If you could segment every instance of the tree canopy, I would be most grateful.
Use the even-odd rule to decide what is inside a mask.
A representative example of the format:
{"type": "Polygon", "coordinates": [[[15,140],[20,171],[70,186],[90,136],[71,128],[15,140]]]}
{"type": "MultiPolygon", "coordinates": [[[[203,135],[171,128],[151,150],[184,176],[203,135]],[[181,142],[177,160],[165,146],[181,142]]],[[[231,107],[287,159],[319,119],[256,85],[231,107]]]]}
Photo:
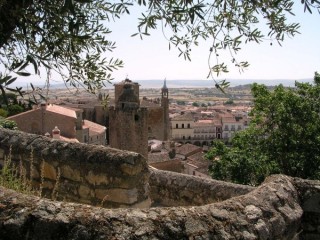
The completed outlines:
{"type": "Polygon", "coordinates": [[[237,133],[231,142],[232,147],[228,147],[217,141],[207,155],[207,158],[213,160],[211,171],[213,178],[227,180],[245,184],[257,185],[263,181],[265,177],[271,174],[281,173],[292,176],[313,179],[320,179],[320,104],[319,100],[320,94],[320,75],[316,73],[314,79],[314,84],[296,82],[295,88],[286,88],[281,85],[277,86],[273,91],[269,90],[263,85],[254,84],[252,87],[252,92],[254,99],[254,108],[252,112],[252,120],[248,129],[237,133]]]}
{"type": "MultiPolygon", "coordinates": [[[[199,0],[195,1],[185,0],[174,1],[146,0],[120,0],[116,1],[96,0],[23,0],[0,0],[0,62],[4,70],[0,76],[0,89],[3,94],[16,79],[14,73],[21,77],[29,76],[32,72],[38,74],[42,71],[49,76],[52,71],[57,72],[61,75],[65,82],[75,86],[85,86],[88,90],[93,92],[103,86],[105,81],[111,80],[113,71],[123,66],[123,62],[113,57],[110,53],[115,47],[115,43],[107,39],[112,30],[108,28],[108,22],[113,21],[125,14],[129,14],[133,6],[142,9],[136,34],[142,38],[149,35],[151,29],[166,28],[171,31],[168,37],[169,45],[179,48],[180,56],[190,60],[190,52],[193,47],[199,44],[199,40],[203,39],[212,43],[209,53],[215,62],[209,66],[209,77],[227,70],[227,65],[219,60],[219,52],[226,50],[230,52],[232,63],[240,69],[248,66],[247,61],[238,61],[235,56],[236,52],[240,50],[242,44],[252,41],[259,43],[264,40],[282,42],[286,36],[294,36],[298,31],[299,23],[290,23],[287,19],[287,14],[292,14],[293,0],[265,0],[243,1],[228,0],[206,1],[199,0]],[[267,32],[263,31],[265,24],[268,28],[267,32]],[[262,21],[262,25],[256,24],[262,21]]],[[[310,12],[315,9],[319,10],[320,2],[315,0],[302,0],[305,11],[310,12]]],[[[227,84],[223,81],[218,87],[227,84]]]]}

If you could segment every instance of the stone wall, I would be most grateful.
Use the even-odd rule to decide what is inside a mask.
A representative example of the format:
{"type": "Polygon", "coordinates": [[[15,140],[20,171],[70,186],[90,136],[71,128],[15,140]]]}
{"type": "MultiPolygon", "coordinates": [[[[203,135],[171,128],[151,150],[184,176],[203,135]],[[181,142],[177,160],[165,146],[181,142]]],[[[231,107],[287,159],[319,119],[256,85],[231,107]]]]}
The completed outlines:
{"type": "Polygon", "coordinates": [[[27,178],[32,179],[33,183],[37,188],[42,187],[42,195],[47,197],[65,201],[69,201],[89,204],[107,207],[148,207],[150,204],[148,183],[149,173],[146,161],[141,155],[131,152],[122,151],[102,146],[82,144],[80,143],[68,143],[36,135],[2,129],[0,129],[0,163],[3,165],[4,156],[9,155],[10,147],[12,151],[11,155],[14,162],[23,166],[27,173],[27,178]],[[30,169],[32,169],[32,173],[30,178],[30,169]]]}
{"type": "Polygon", "coordinates": [[[148,152],[148,134],[147,130],[148,126],[148,112],[146,108],[132,109],[124,110],[113,106],[109,108],[109,142],[110,146],[116,148],[140,153],[143,156],[147,158],[148,152]]]}
{"type": "Polygon", "coordinates": [[[164,136],[165,132],[164,121],[164,110],[163,108],[159,106],[160,107],[149,107],[148,110],[148,137],[149,139],[153,139],[162,140],[162,141],[166,140],[164,136]]]}
{"type": "Polygon", "coordinates": [[[166,171],[150,168],[150,178],[149,182],[150,186],[150,195],[153,202],[153,206],[188,206],[203,205],[221,201],[237,196],[246,194],[256,188],[253,187],[224,182],[211,179],[206,179],[189,175],[166,171]]]}
{"type": "Polygon", "coordinates": [[[85,205],[61,202],[56,202],[32,196],[27,196],[0,187],[0,239],[43,239],[77,239],[81,240],[98,239],[190,239],[243,239],[247,240],[260,239],[298,239],[301,235],[300,223],[303,212],[299,202],[299,196],[291,178],[279,175],[270,177],[264,184],[245,195],[236,197],[217,203],[200,206],[140,209],[106,209],[85,205]]]}
{"type": "Polygon", "coordinates": [[[184,170],[184,166],[180,159],[175,159],[173,160],[165,161],[161,162],[157,162],[149,163],[149,166],[151,166],[157,169],[167,171],[182,173],[184,170]]]}
{"type": "Polygon", "coordinates": [[[35,185],[42,184],[44,196],[51,197],[53,192],[57,201],[19,193],[0,187],[0,239],[126,239],[287,239],[320,239],[320,182],[289,177],[282,175],[271,176],[260,186],[256,188],[207,179],[149,168],[141,155],[100,146],[62,142],[36,135],[0,129],[0,164],[12,148],[12,157],[15,162],[21,163],[27,171],[33,166],[32,178],[35,185]],[[154,206],[171,206],[149,208],[151,200],[154,206]],[[68,201],[92,204],[86,205],[74,203],[68,201]],[[117,209],[106,209],[99,206],[109,207],[117,209]]]}
{"type": "Polygon", "coordinates": [[[308,180],[303,180],[295,177],[294,182],[295,186],[299,194],[300,204],[302,208],[303,212],[301,230],[301,239],[320,239],[320,181],[308,180]]]}

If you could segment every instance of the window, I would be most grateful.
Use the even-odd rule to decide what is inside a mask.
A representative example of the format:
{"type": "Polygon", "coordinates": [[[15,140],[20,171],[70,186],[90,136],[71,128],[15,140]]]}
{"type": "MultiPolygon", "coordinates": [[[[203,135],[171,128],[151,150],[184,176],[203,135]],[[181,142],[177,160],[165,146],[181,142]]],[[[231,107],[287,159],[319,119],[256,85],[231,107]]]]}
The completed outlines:
{"type": "Polygon", "coordinates": [[[190,128],[190,124],[188,123],[187,127],[190,128]]]}
{"type": "Polygon", "coordinates": [[[185,140],[185,136],[183,136],[183,140],[185,140]]]}
{"type": "Polygon", "coordinates": [[[184,124],[182,124],[182,128],[184,128],[184,124]]]}
{"type": "Polygon", "coordinates": [[[178,124],[176,124],[176,128],[178,128],[178,124]]]}

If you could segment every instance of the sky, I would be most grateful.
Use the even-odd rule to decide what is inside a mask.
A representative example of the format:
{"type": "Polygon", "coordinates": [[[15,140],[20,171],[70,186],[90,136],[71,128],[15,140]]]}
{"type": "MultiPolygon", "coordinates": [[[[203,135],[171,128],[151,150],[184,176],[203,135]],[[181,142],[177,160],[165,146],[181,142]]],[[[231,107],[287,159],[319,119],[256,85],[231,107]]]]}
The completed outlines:
{"type": "MultiPolygon", "coordinates": [[[[110,26],[113,32],[111,39],[117,41],[117,49],[114,50],[113,55],[123,60],[125,64],[124,68],[118,71],[113,74],[116,80],[123,80],[128,76],[130,79],[137,80],[168,79],[166,80],[205,80],[208,73],[208,58],[210,42],[202,42],[199,47],[192,48],[191,61],[185,61],[182,57],[178,57],[179,52],[174,48],[169,51],[168,42],[163,35],[160,29],[151,33],[151,36],[142,40],[138,37],[130,37],[136,30],[137,22],[135,12],[132,12],[131,15],[123,18],[115,24],[110,26]]],[[[293,38],[288,38],[282,43],[282,47],[275,42],[271,46],[269,42],[258,44],[242,45],[242,50],[237,56],[239,60],[244,60],[250,62],[250,67],[241,74],[237,69],[230,69],[230,72],[221,76],[221,79],[289,79],[295,80],[304,79],[312,79],[315,71],[320,71],[320,27],[318,27],[320,20],[320,15],[315,11],[311,14],[303,12],[303,6],[298,0],[294,10],[296,15],[293,19],[301,24],[300,33],[293,38]]],[[[230,55],[222,56],[221,61],[230,62],[230,55]]]]}
{"type": "MultiPolygon", "coordinates": [[[[202,41],[199,46],[192,49],[191,56],[191,62],[186,60],[182,57],[178,57],[179,53],[177,49],[173,49],[169,50],[169,45],[160,28],[152,32],[150,36],[141,41],[139,37],[131,37],[131,35],[137,32],[137,18],[140,16],[134,7],[129,15],[122,17],[114,23],[108,23],[107,25],[113,32],[106,38],[116,42],[117,47],[112,53],[108,52],[104,55],[109,58],[111,57],[123,60],[125,65],[122,69],[113,72],[113,76],[116,81],[124,80],[127,77],[132,80],[136,81],[141,80],[165,79],[169,80],[203,80],[207,79],[208,71],[208,59],[210,43],[202,41]]],[[[275,41],[270,47],[270,42],[266,42],[259,44],[242,44],[242,50],[236,56],[239,61],[248,61],[250,65],[242,74],[236,69],[230,69],[229,73],[221,75],[218,79],[225,79],[228,81],[235,79],[241,84],[240,80],[257,79],[261,80],[280,79],[289,79],[293,80],[308,79],[312,79],[315,71],[320,71],[320,46],[319,42],[320,36],[320,15],[315,11],[311,14],[303,12],[303,5],[297,0],[293,11],[296,15],[292,20],[300,23],[301,27],[299,30],[301,34],[296,35],[293,39],[287,38],[280,47],[275,41]]],[[[222,54],[220,60],[229,63],[231,59],[229,54],[222,54]]],[[[44,82],[47,76],[42,76],[38,83],[44,82]]],[[[30,82],[30,77],[22,82],[30,82]]]]}

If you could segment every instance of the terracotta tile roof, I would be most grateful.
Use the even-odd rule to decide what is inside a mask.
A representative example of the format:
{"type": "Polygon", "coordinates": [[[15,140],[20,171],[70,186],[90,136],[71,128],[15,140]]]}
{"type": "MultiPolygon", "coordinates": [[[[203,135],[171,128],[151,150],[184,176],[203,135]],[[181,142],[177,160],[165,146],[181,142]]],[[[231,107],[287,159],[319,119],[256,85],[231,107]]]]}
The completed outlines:
{"type": "Polygon", "coordinates": [[[197,171],[201,172],[201,173],[209,175],[208,169],[211,163],[206,159],[204,157],[205,153],[201,152],[198,152],[188,157],[186,161],[187,163],[192,165],[196,167],[197,167],[197,171]]]}
{"type": "Polygon", "coordinates": [[[194,119],[193,114],[190,112],[186,112],[188,113],[181,114],[176,116],[172,118],[172,121],[193,121],[194,119]]]}
{"type": "Polygon", "coordinates": [[[149,165],[151,163],[163,162],[172,160],[174,159],[170,159],[168,152],[164,150],[164,151],[159,152],[151,153],[148,154],[148,161],[149,165]]]}
{"type": "Polygon", "coordinates": [[[62,136],[60,136],[60,140],[62,140],[68,142],[74,142],[79,143],[78,139],[74,138],[69,138],[62,136]]]}
{"type": "Polygon", "coordinates": [[[6,119],[10,120],[13,119],[18,116],[22,116],[33,112],[38,111],[38,109],[33,109],[31,110],[17,114],[6,118],[6,119]]]}
{"type": "Polygon", "coordinates": [[[219,119],[213,119],[213,124],[216,126],[222,126],[221,120],[219,119]]]}
{"type": "MultiPolygon", "coordinates": [[[[77,109],[75,109],[64,107],[57,105],[49,104],[48,106],[47,104],[46,111],[47,111],[55,113],[66,116],[77,119],[76,114],[77,109]]],[[[17,116],[21,116],[27,114],[29,114],[33,112],[41,110],[40,106],[39,108],[34,109],[15,115],[7,118],[10,119],[11,117],[13,118],[17,116]]]]}
{"type": "Polygon", "coordinates": [[[236,123],[239,121],[235,121],[237,120],[233,117],[225,117],[227,118],[222,118],[222,123],[236,123]]]}
{"type": "Polygon", "coordinates": [[[181,146],[176,148],[176,153],[179,154],[186,156],[193,153],[193,152],[198,151],[202,151],[202,148],[192,144],[186,143],[188,144],[184,144],[181,146]]]}
{"type": "Polygon", "coordinates": [[[55,113],[66,116],[77,119],[76,113],[76,110],[74,109],[63,107],[56,105],[51,104],[47,106],[46,111],[54,112],[55,113]]]}
{"type": "Polygon", "coordinates": [[[92,136],[104,133],[106,129],[107,128],[99,124],[86,120],[84,120],[84,123],[83,128],[89,128],[89,135],[92,136]]]}

